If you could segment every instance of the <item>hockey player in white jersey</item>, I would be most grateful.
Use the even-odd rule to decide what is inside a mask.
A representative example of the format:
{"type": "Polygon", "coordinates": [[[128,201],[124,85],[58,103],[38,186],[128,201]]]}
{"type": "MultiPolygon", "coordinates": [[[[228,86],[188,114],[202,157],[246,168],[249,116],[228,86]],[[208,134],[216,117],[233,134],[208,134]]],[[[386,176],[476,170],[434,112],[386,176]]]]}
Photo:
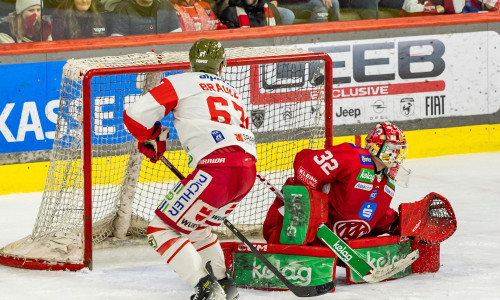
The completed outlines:
{"type": "Polygon", "coordinates": [[[127,108],[124,113],[124,123],[133,136],[138,140],[139,151],[148,157],[152,162],[156,162],[165,151],[167,134],[159,121],[172,111],[177,132],[182,146],[189,158],[189,166],[195,170],[176,185],[159,205],[147,230],[149,243],[181,278],[196,289],[191,300],[210,299],[237,299],[239,295],[232,279],[226,272],[223,253],[217,237],[211,230],[211,226],[218,226],[252,188],[256,175],[256,149],[254,135],[248,129],[248,117],[238,92],[219,76],[225,65],[225,55],[223,46],[216,40],[200,39],[190,48],[189,57],[192,72],[167,76],[158,85],[127,108]]]}

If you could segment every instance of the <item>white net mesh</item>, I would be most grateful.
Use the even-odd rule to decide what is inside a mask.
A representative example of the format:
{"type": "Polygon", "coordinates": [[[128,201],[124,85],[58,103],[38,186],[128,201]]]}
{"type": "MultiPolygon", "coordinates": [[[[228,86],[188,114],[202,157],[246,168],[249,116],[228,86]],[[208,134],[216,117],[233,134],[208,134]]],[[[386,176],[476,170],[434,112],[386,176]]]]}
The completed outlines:
{"type": "MultiPolygon", "coordinates": [[[[71,60],[64,67],[57,127],[43,199],[32,234],[25,239],[7,246],[0,250],[0,256],[27,258],[61,262],[81,263],[81,259],[76,259],[75,249],[82,249],[83,215],[84,201],[82,152],[90,150],[92,154],[92,194],[93,244],[97,244],[109,237],[144,236],[146,228],[153,215],[155,208],[178,179],[167,167],[160,163],[152,164],[136,151],[136,143],[123,124],[122,116],[124,108],[158,83],[161,78],[184,70],[174,70],[163,72],[120,74],[93,77],[91,86],[92,142],[85,150],[82,146],[82,79],[88,70],[94,69],[152,65],[183,62],[188,60],[188,52],[167,52],[159,54],[152,53],[71,60]],[[37,254],[33,249],[39,249],[37,254]]],[[[292,175],[292,161],[297,152],[305,148],[320,148],[324,146],[324,83],[318,79],[323,65],[321,59],[295,63],[293,59],[285,62],[275,63],[250,63],[245,65],[233,66],[230,60],[223,75],[240,92],[250,116],[250,129],[255,133],[258,151],[257,171],[278,188],[292,175]]],[[[259,234],[267,211],[275,196],[266,186],[256,181],[255,186],[228,219],[245,234],[259,234]]],[[[187,166],[187,158],[181,149],[170,113],[162,122],[164,126],[170,127],[171,139],[167,144],[168,152],[164,154],[185,176],[192,171],[187,166]]],[[[271,48],[226,48],[227,59],[285,55],[305,53],[301,50],[271,48]]],[[[219,227],[217,231],[221,240],[229,235],[225,228],[219,227]]]]}

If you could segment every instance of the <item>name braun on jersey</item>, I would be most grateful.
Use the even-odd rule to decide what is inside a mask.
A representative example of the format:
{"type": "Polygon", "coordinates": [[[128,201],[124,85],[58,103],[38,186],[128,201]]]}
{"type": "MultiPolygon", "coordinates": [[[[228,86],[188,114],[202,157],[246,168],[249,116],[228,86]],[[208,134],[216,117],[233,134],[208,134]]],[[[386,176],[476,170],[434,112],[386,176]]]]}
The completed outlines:
{"type": "Polygon", "coordinates": [[[205,91],[223,92],[230,95],[232,97],[236,99],[240,99],[239,98],[236,92],[230,88],[223,85],[221,85],[217,83],[215,83],[215,87],[213,83],[199,83],[200,88],[205,91]]]}

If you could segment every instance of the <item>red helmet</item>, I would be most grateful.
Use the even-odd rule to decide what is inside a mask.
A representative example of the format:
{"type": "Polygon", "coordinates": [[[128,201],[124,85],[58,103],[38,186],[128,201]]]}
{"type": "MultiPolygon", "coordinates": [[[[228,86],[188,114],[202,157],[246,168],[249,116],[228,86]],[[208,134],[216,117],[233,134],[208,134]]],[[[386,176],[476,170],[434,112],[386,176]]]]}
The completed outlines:
{"type": "Polygon", "coordinates": [[[373,156],[379,158],[390,170],[390,177],[394,178],[400,166],[408,154],[408,148],[405,135],[399,127],[388,122],[384,122],[375,126],[367,136],[365,140],[365,147],[373,156]]]}

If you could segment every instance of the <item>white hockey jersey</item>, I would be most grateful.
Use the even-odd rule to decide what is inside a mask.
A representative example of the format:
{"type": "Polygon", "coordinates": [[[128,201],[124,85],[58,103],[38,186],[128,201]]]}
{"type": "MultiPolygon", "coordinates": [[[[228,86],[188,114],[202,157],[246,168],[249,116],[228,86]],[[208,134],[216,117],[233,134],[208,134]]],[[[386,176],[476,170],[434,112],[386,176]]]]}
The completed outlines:
{"type": "Polygon", "coordinates": [[[239,146],[252,155],[257,158],[254,134],[248,128],[249,121],[244,105],[238,92],[224,80],[215,75],[198,72],[188,72],[169,76],[163,79],[159,85],[126,108],[124,115],[124,123],[133,136],[141,141],[151,138],[151,134],[155,123],[172,111],[174,118],[174,123],[181,145],[189,157],[189,166],[195,168],[199,160],[217,149],[234,145],[239,146]]]}

